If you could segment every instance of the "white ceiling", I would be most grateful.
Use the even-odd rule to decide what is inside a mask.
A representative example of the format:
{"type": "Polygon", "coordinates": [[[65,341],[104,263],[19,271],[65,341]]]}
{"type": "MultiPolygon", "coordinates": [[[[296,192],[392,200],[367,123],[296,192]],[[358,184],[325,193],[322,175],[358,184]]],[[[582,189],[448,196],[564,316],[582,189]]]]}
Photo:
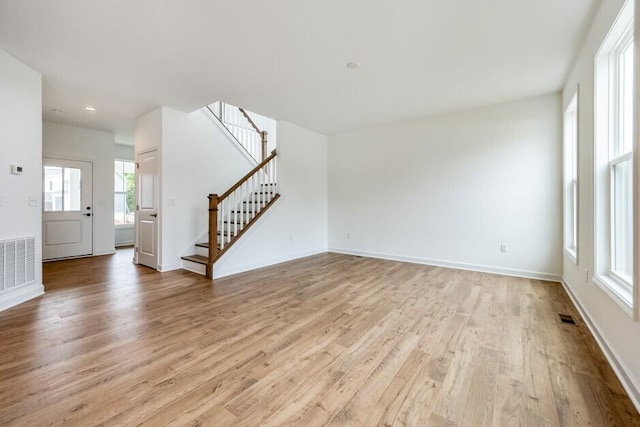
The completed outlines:
{"type": "Polygon", "coordinates": [[[321,1],[275,0],[222,1],[218,0],[55,0],[0,0],[0,47],[44,75],[43,107],[45,119],[115,132],[124,140],[131,138],[135,118],[161,105],[189,112],[219,99],[277,119],[283,119],[326,134],[335,134],[389,122],[531,96],[560,90],[599,0],[325,0],[321,1]],[[345,66],[351,60],[361,65],[353,71],[345,66]],[[82,108],[88,104],[99,110],[90,114],[82,108]]]}

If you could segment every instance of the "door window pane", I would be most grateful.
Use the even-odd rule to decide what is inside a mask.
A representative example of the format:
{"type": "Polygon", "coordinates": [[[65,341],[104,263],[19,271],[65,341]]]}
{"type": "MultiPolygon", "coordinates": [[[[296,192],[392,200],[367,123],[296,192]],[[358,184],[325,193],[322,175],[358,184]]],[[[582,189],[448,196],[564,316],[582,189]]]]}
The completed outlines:
{"type": "Polygon", "coordinates": [[[43,184],[44,200],[43,208],[45,212],[80,211],[82,203],[81,198],[81,170],[76,168],[67,168],[52,166],[44,166],[44,180],[43,184]]]}
{"type": "Polygon", "coordinates": [[[81,170],[74,168],[63,168],[64,174],[64,198],[63,211],[81,211],[81,170]]]}
{"type": "Polygon", "coordinates": [[[44,166],[44,182],[43,186],[44,190],[44,211],[48,212],[57,211],[62,211],[63,169],[60,167],[44,166]]]}

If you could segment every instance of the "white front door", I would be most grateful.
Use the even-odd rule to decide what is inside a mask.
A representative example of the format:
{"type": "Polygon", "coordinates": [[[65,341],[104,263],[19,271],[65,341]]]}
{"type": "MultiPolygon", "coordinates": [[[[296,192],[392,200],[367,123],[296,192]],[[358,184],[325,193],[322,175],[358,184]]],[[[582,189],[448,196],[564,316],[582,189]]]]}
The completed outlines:
{"type": "Polygon", "coordinates": [[[92,163],[88,162],[47,158],[43,158],[43,259],[47,260],[61,258],[89,255],[93,254],[93,232],[92,187],[92,163]]]}
{"type": "Polygon", "coordinates": [[[158,268],[158,191],[158,152],[155,150],[137,155],[137,173],[136,177],[137,207],[136,223],[137,237],[136,249],[137,263],[156,269],[158,268]]]}

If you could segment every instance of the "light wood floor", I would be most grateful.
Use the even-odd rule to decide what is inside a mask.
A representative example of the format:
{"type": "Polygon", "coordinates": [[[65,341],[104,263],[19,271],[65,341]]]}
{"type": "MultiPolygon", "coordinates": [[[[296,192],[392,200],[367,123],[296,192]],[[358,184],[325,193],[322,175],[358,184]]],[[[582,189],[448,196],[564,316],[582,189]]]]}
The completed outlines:
{"type": "Polygon", "coordinates": [[[559,284],[341,255],[324,254],[210,283],[200,276],[182,271],[162,274],[130,264],[131,250],[113,256],[49,263],[44,265],[45,296],[0,313],[0,425],[110,425],[181,426],[324,425],[505,426],[530,425],[569,426],[640,425],[640,418],[559,284]],[[557,313],[571,314],[577,321],[577,326],[561,324],[557,313]]]}

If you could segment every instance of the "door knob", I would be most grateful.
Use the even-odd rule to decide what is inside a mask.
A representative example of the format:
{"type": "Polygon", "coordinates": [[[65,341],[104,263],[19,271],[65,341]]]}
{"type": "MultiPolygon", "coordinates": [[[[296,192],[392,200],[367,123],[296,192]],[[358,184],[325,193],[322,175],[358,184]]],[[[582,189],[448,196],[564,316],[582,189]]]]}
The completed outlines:
{"type": "Polygon", "coordinates": [[[157,214],[153,213],[155,214],[150,214],[151,217],[157,217],[157,214]]]}
{"type": "Polygon", "coordinates": [[[86,216],[90,217],[91,215],[91,213],[86,213],[82,215],[85,216],[86,216]]]}

